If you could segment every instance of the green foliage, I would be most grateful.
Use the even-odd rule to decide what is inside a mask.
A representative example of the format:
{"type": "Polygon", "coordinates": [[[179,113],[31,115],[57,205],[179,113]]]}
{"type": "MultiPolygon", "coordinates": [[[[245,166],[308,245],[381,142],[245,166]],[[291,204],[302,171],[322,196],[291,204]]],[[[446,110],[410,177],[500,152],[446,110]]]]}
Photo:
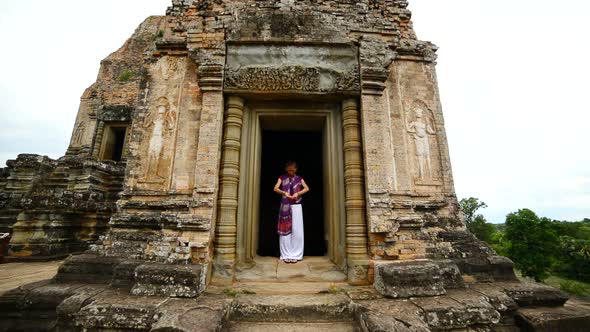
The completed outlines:
{"type": "Polygon", "coordinates": [[[477,238],[488,243],[492,243],[492,239],[494,234],[496,230],[495,226],[491,224],[486,222],[485,218],[480,215],[475,218],[473,222],[467,224],[469,231],[473,233],[477,238]]]}
{"type": "Polygon", "coordinates": [[[559,236],[568,236],[573,238],[590,240],[590,222],[580,221],[582,222],[568,222],[552,221],[552,227],[559,236]]]}
{"type": "Polygon", "coordinates": [[[551,221],[546,218],[540,218],[532,211],[528,209],[522,209],[514,213],[510,213],[506,219],[506,227],[505,238],[509,243],[507,250],[508,257],[514,261],[516,268],[522,271],[523,276],[534,278],[537,281],[541,281],[549,276],[551,267],[553,263],[554,256],[558,248],[558,238],[551,226],[551,221]]]}
{"type": "Polygon", "coordinates": [[[583,281],[590,282],[590,259],[588,255],[590,250],[590,240],[578,239],[568,236],[562,236],[559,238],[558,257],[553,267],[554,272],[559,275],[565,277],[583,281]]]}
{"type": "Polygon", "coordinates": [[[157,34],[157,38],[163,38],[164,36],[164,30],[162,30],[160,29],[157,34]]]}
{"type": "Polygon", "coordinates": [[[562,280],[559,285],[561,290],[570,294],[576,295],[579,296],[586,296],[590,295],[590,288],[586,285],[584,283],[578,282],[571,280],[562,280]]]}
{"type": "Polygon", "coordinates": [[[509,241],[505,238],[505,232],[501,230],[498,230],[492,234],[491,242],[489,242],[492,247],[499,255],[504,256],[508,256],[508,249],[510,245],[509,241]]]}
{"type": "MultiPolygon", "coordinates": [[[[479,210],[488,207],[485,203],[474,197],[460,200],[460,206],[465,218],[467,229],[479,239],[487,242],[500,255],[509,257],[514,261],[516,268],[520,270],[523,276],[533,278],[539,282],[550,275],[585,282],[590,282],[590,219],[587,218],[578,222],[557,221],[539,217],[531,210],[523,209],[508,215],[505,224],[496,225],[488,223],[483,215],[477,214],[479,210]]],[[[563,287],[568,287],[575,291],[577,286],[567,282],[563,287]]],[[[590,285],[584,286],[590,289],[590,285]]],[[[555,286],[559,285],[556,281],[555,286]]]]}
{"type": "Polygon", "coordinates": [[[492,237],[496,229],[494,225],[488,223],[483,215],[477,213],[478,209],[484,208],[488,207],[484,202],[474,197],[471,197],[467,199],[462,199],[459,204],[464,215],[467,228],[473,234],[479,239],[488,243],[492,243],[492,237]]]}
{"type": "Polygon", "coordinates": [[[132,71],[128,70],[125,70],[119,75],[118,79],[119,81],[124,82],[128,81],[132,78],[134,77],[134,73],[132,71]]]}
{"type": "Polygon", "coordinates": [[[461,209],[465,216],[466,222],[468,224],[474,221],[478,217],[483,217],[482,215],[476,214],[479,209],[483,208],[487,208],[487,206],[484,202],[479,200],[478,198],[471,197],[466,199],[463,199],[459,202],[461,209]]]}

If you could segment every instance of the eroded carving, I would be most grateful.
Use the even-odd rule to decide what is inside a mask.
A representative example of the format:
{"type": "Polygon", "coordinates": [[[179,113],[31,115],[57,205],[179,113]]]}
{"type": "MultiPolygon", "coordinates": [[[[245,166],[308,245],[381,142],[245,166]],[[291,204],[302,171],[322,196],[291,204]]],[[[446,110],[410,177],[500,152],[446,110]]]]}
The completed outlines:
{"type": "MultiPolygon", "coordinates": [[[[177,76],[183,71],[179,71],[179,64],[177,59],[173,57],[165,57],[157,63],[162,77],[164,80],[177,79],[179,78],[175,76],[177,76]]],[[[183,69],[185,68],[180,68],[183,69]]]]}
{"type": "Polygon", "coordinates": [[[84,137],[86,126],[85,122],[84,121],[80,121],[75,128],[73,138],[72,145],[77,146],[81,145],[84,137]]]}
{"type": "Polygon", "coordinates": [[[238,69],[228,68],[226,71],[225,84],[225,88],[235,90],[268,91],[290,91],[315,92],[358,91],[360,88],[358,70],[354,70],[344,73],[329,69],[323,68],[295,66],[283,66],[281,67],[249,67],[238,69]]]}
{"type": "Polygon", "coordinates": [[[140,180],[140,182],[145,182],[162,183],[166,180],[162,174],[161,166],[161,162],[165,137],[171,132],[172,132],[176,124],[176,114],[171,108],[167,97],[160,97],[157,101],[156,108],[152,111],[151,111],[144,121],[143,126],[145,128],[151,128],[151,136],[148,148],[148,156],[144,175],[140,180]]]}
{"type": "Polygon", "coordinates": [[[415,152],[418,162],[418,174],[421,179],[429,178],[433,178],[433,172],[431,154],[430,138],[436,134],[432,112],[423,101],[416,101],[413,106],[408,112],[406,119],[406,125],[408,133],[410,134],[414,141],[415,147],[415,152]]]}

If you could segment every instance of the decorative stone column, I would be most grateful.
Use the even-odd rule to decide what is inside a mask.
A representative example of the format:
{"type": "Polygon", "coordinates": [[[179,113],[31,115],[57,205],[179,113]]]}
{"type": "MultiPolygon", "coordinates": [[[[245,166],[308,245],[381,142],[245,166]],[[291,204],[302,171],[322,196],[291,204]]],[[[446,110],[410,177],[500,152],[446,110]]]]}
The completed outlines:
{"type": "Polygon", "coordinates": [[[348,279],[350,284],[362,284],[367,282],[369,262],[368,256],[367,243],[366,206],[364,190],[364,177],[362,156],[361,135],[358,105],[356,99],[349,99],[344,101],[342,105],[343,111],[344,160],[344,172],[346,199],[345,203],[346,209],[346,235],[348,270],[348,279]]]}
{"type": "Polygon", "coordinates": [[[220,177],[220,187],[218,203],[218,214],[215,232],[215,274],[217,283],[225,279],[231,281],[236,254],[238,194],[240,162],[241,137],[243,118],[244,99],[236,96],[230,96],[227,100],[225,114],[220,177]]]}

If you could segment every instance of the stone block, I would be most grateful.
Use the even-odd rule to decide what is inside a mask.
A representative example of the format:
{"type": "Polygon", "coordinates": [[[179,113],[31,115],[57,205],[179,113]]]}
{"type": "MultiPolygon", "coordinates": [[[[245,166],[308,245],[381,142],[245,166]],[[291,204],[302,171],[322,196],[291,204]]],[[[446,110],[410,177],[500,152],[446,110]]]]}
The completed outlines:
{"type": "Polygon", "coordinates": [[[460,298],[459,300],[446,296],[423,298],[414,298],[410,301],[423,310],[422,316],[432,330],[443,330],[464,329],[476,326],[485,326],[489,327],[500,322],[501,317],[500,313],[493,308],[483,297],[476,297],[460,298]]]}
{"type": "Polygon", "coordinates": [[[512,298],[505,294],[504,289],[500,286],[496,284],[492,283],[479,283],[468,286],[469,288],[486,296],[491,305],[499,312],[504,316],[512,316],[518,308],[517,304],[512,298]]]}
{"type": "Polygon", "coordinates": [[[137,295],[183,297],[189,298],[198,296],[203,290],[201,286],[201,265],[178,265],[151,263],[146,263],[135,268],[135,282],[130,294],[137,295]]]}
{"type": "Polygon", "coordinates": [[[439,267],[441,272],[443,285],[446,290],[453,289],[458,289],[465,288],[465,284],[462,276],[457,264],[450,260],[440,260],[435,262],[439,267]]]}
{"type": "Polygon", "coordinates": [[[135,281],[135,269],[144,262],[136,260],[123,260],[114,268],[113,273],[112,279],[110,285],[111,287],[120,288],[131,288],[135,281]]]}
{"type": "Polygon", "coordinates": [[[429,326],[421,315],[422,309],[417,306],[407,299],[402,299],[395,300],[382,298],[354,302],[360,306],[356,309],[357,319],[368,331],[375,332],[398,331],[426,332],[430,331],[429,326]]]}
{"type": "Polygon", "coordinates": [[[55,280],[60,283],[73,282],[80,282],[96,284],[99,283],[110,283],[112,278],[115,267],[120,263],[120,259],[112,257],[106,257],[88,254],[70,256],[59,268],[55,280]]]}
{"type": "Polygon", "coordinates": [[[57,331],[75,331],[76,329],[74,322],[74,315],[80,311],[85,306],[93,302],[93,297],[107,289],[107,285],[87,285],[75,290],[75,294],[67,298],[58,305],[55,311],[56,311],[58,317],[57,322],[57,331]]]}
{"type": "Polygon", "coordinates": [[[149,331],[153,323],[158,319],[157,312],[157,308],[166,302],[167,298],[157,297],[135,297],[115,291],[106,291],[92,298],[92,302],[83,307],[78,313],[73,314],[74,323],[79,330],[94,331],[149,331]]]}
{"type": "Polygon", "coordinates": [[[152,327],[151,332],[157,332],[180,331],[185,332],[194,331],[197,326],[199,331],[210,332],[219,331],[224,322],[229,311],[230,304],[232,300],[224,296],[210,294],[206,294],[198,298],[198,300],[190,302],[185,299],[171,299],[159,307],[156,314],[160,317],[152,327]]]}
{"type": "Polygon", "coordinates": [[[350,300],[346,295],[326,294],[304,295],[244,295],[240,294],[232,304],[230,316],[230,320],[253,321],[278,322],[293,321],[317,321],[353,319],[354,312],[350,304],[350,300]]]}
{"type": "Polygon", "coordinates": [[[537,283],[525,282],[516,284],[510,284],[506,286],[504,292],[510,297],[515,300],[518,305],[522,307],[541,306],[561,306],[570,298],[567,294],[559,290],[549,286],[537,283]]]}
{"type": "Polygon", "coordinates": [[[555,332],[553,331],[568,332],[586,331],[590,330],[590,310],[586,307],[575,305],[565,305],[567,306],[549,308],[545,307],[527,308],[523,308],[519,309],[515,318],[516,323],[522,332],[555,332]]]}
{"type": "Polygon", "coordinates": [[[496,281],[513,281],[518,280],[514,272],[514,264],[509,258],[501,256],[489,256],[488,259],[491,270],[492,275],[496,281]]]}
{"type": "Polygon", "coordinates": [[[380,262],[375,264],[375,277],[374,286],[377,291],[386,297],[397,298],[403,298],[442,295],[446,293],[443,282],[441,269],[438,265],[429,261],[413,261],[411,262],[380,262]]]}

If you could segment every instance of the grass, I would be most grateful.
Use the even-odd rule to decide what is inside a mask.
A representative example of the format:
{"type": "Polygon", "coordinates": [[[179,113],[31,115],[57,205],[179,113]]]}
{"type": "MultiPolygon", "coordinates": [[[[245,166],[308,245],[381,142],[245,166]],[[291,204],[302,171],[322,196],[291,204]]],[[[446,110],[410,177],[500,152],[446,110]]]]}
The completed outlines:
{"type": "Polygon", "coordinates": [[[345,292],[345,290],[343,288],[339,287],[334,284],[331,284],[328,288],[319,292],[321,294],[340,294],[345,292]]]}
{"type": "Polygon", "coordinates": [[[587,298],[590,298],[590,284],[588,283],[563,278],[556,276],[551,276],[545,280],[544,283],[550,286],[560,289],[565,292],[574,295],[587,298]]]}
{"type": "Polygon", "coordinates": [[[129,81],[134,75],[135,74],[131,71],[129,70],[125,70],[119,75],[118,79],[119,81],[124,82],[129,81]]]}
{"type": "MultiPolygon", "coordinates": [[[[585,298],[590,300],[590,283],[581,282],[576,280],[568,279],[553,275],[552,275],[543,281],[543,283],[550,286],[561,290],[569,294],[585,298]]],[[[518,278],[522,280],[533,281],[533,279],[522,276],[521,272],[515,268],[515,272],[518,278]]]]}
{"type": "Polygon", "coordinates": [[[246,289],[242,290],[231,288],[225,288],[223,291],[224,294],[229,296],[234,297],[238,295],[239,294],[248,294],[252,295],[253,294],[257,294],[253,291],[249,290],[246,289]]]}

